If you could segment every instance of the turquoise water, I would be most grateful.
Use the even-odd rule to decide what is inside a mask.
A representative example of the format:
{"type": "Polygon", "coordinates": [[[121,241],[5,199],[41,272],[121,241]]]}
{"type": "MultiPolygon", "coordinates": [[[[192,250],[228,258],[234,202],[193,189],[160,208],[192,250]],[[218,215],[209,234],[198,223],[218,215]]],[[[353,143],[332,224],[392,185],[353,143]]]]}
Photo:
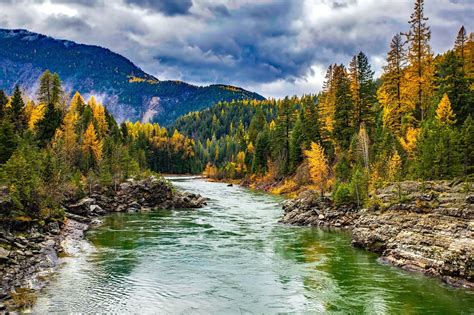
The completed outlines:
{"type": "Polygon", "coordinates": [[[237,187],[228,187],[224,184],[207,182],[197,179],[174,179],[175,186],[212,198],[206,208],[196,210],[161,211],[139,214],[116,214],[105,218],[103,225],[90,232],[80,254],[67,259],[48,287],[41,292],[33,313],[53,313],[90,312],[154,314],[173,313],[232,314],[251,313],[258,314],[267,313],[414,314],[474,314],[474,293],[450,288],[437,280],[399,270],[376,261],[378,256],[350,246],[350,237],[347,233],[323,231],[319,229],[286,226],[277,222],[282,213],[278,198],[237,187]]]}

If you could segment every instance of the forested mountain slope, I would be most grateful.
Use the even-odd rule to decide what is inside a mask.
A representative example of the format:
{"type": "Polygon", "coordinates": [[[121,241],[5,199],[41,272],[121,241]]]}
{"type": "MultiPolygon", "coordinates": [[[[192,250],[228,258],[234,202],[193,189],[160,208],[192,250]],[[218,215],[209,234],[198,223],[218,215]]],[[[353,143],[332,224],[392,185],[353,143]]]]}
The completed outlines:
{"type": "Polygon", "coordinates": [[[200,110],[220,101],[227,101],[245,99],[264,99],[260,95],[236,87],[224,85],[212,85],[204,87],[195,86],[181,81],[162,81],[146,73],[129,60],[122,56],[102,47],[79,44],[70,41],[57,39],[24,30],[14,30],[0,29],[0,88],[12,94],[14,86],[18,84],[31,95],[36,89],[36,84],[41,73],[47,69],[60,75],[67,90],[71,92],[78,91],[85,96],[96,95],[108,109],[119,121],[126,120],[133,120],[154,121],[164,125],[172,123],[176,118],[191,111],[200,110]]]}

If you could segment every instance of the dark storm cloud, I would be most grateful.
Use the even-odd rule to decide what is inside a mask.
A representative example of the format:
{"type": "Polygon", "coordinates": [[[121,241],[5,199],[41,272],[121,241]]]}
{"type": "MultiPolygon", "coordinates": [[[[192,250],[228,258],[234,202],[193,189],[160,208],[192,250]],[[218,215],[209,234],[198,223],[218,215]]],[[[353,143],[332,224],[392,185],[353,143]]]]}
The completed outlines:
{"type": "MultiPolygon", "coordinates": [[[[375,70],[379,73],[391,38],[396,33],[407,30],[409,17],[413,7],[413,0],[186,0],[118,0],[114,1],[96,0],[16,0],[1,0],[0,27],[23,28],[53,36],[90,44],[101,45],[122,54],[147,71],[163,79],[179,79],[199,83],[226,83],[244,86],[271,96],[317,91],[321,84],[325,69],[331,63],[347,63],[354,54],[363,51],[368,55],[375,70]]],[[[431,43],[435,52],[440,52],[450,48],[457,31],[462,23],[472,32],[472,0],[425,0],[425,8],[433,34],[431,43]]]]}
{"type": "Polygon", "coordinates": [[[65,15],[57,14],[59,15],[49,16],[46,20],[46,22],[50,27],[58,29],[64,29],[73,30],[79,32],[91,32],[92,30],[91,26],[87,24],[87,22],[83,19],[75,17],[70,17],[65,15]]]}
{"type": "Polygon", "coordinates": [[[125,0],[129,4],[135,5],[139,7],[144,8],[163,13],[170,16],[187,14],[189,10],[192,6],[192,0],[157,0],[159,1],[151,0],[125,0]]]}

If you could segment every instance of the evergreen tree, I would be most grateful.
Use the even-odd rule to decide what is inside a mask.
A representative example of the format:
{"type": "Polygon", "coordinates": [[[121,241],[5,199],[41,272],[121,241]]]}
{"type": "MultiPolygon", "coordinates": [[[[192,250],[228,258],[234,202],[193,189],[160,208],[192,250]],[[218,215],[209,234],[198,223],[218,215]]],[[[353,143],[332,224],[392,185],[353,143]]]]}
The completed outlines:
{"type": "Polygon", "coordinates": [[[258,174],[265,174],[267,170],[267,161],[269,156],[270,150],[270,144],[269,133],[267,129],[265,129],[259,133],[256,140],[255,151],[254,158],[252,164],[252,172],[258,174]]]}
{"type": "Polygon", "coordinates": [[[461,148],[462,169],[465,175],[469,175],[474,173],[474,121],[470,115],[465,121],[462,127],[461,136],[461,145],[460,150],[461,148]]]}
{"type": "Polygon", "coordinates": [[[37,139],[39,143],[40,147],[46,147],[53,137],[55,135],[56,129],[60,127],[62,120],[62,111],[56,107],[55,107],[53,103],[49,103],[46,108],[43,119],[38,122],[36,126],[37,130],[37,139]]]}
{"type": "Polygon", "coordinates": [[[15,133],[20,133],[24,131],[27,127],[27,122],[24,111],[25,106],[19,86],[16,86],[12,97],[8,113],[9,117],[13,124],[15,129],[15,133]]]}
{"type": "Polygon", "coordinates": [[[293,107],[289,98],[287,96],[279,105],[278,109],[278,113],[276,125],[274,135],[273,141],[274,147],[274,158],[278,161],[279,169],[279,175],[287,175],[289,171],[289,162],[290,140],[290,133],[292,126],[294,113],[293,112],[293,107]]]}
{"type": "Polygon", "coordinates": [[[10,158],[12,154],[15,150],[17,145],[17,136],[15,133],[15,129],[13,124],[5,119],[0,121],[0,164],[5,163],[10,158]]]}
{"type": "Polygon", "coordinates": [[[343,150],[349,149],[350,142],[354,132],[352,121],[353,113],[353,105],[352,96],[350,88],[350,82],[347,76],[346,71],[343,65],[334,67],[334,74],[335,108],[333,138],[337,145],[343,150]]]}
{"type": "Polygon", "coordinates": [[[304,145],[305,149],[309,149],[312,141],[318,143],[322,141],[321,130],[321,118],[319,113],[319,109],[313,97],[308,96],[303,98],[302,102],[303,102],[304,115],[301,117],[303,137],[304,145]]]}
{"type": "Polygon", "coordinates": [[[2,119],[4,115],[5,109],[6,104],[8,103],[8,99],[6,95],[3,90],[0,89],[0,119],[2,119]]]}
{"type": "Polygon", "coordinates": [[[248,133],[248,137],[250,142],[255,143],[258,133],[262,131],[266,123],[266,119],[265,117],[261,106],[257,106],[255,114],[252,118],[249,126],[248,133]]]}
{"type": "Polygon", "coordinates": [[[465,60],[465,54],[466,46],[468,42],[468,39],[466,31],[464,25],[463,25],[458,32],[455,42],[454,48],[457,54],[458,53],[460,57],[462,71],[465,72],[465,66],[464,68],[465,60]]]}
{"type": "Polygon", "coordinates": [[[292,130],[290,140],[289,163],[289,173],[293,173],[296,169],[298,165],[302,162],[303,158],[302,153],[302,148],[306,142],[305,135],[303,128],[304,112],[305,111],[301,110],[292,130]]]}
{"type": "Polygon", "coordinates": [[[431,31],[426,21],[429,19],[424,16],[424,0],[415,0],[414,10],[410,17],[410,30],[406,35],[408,44],[409,44],[407,57],[410,65],[407,70],[408,80],[409,84],[405,91],[409,100],[414,106],[414,110],[415,118],[421,121],[425,118],[431,95],[431,84],[433,74],[432,65],[432,53],[429,43],[431,36],[431,31]]]}
{"type": "Polygon", "coordinates": [[[445,93],[448,95],[454,110],[458,117],[459,125],[471,114],[474,114],[474,91],[470,87],[469,80],[463,71],[461,59],[451,50],[444,55],[439,58],[440,59],[436,66],[436,74],[435,81],[437,90],[438,98],[442,97],[445,93]]]}
{"type": "Polygon", "coordinates": [[[397,135],[401,134],[402,117],[407,110],[403,108],[402,101],[402,90],[403,70],[405,63],[405,52],[401,36],[397,34],[393,38],[390,45],[390,50],[387,55],[387,65],[383,67],[384,71],[382,78],[383,82],[378,92],[378,99],[383,109],[383,120],[384,126],[388,128],[397,135]]]}
{"type": "Polygon", "coordinates": [[[38,98],[39,102],[40,102],[46,105],[52,103],[53,97],[52,93],[53,95],[52,86],[53,88],[52,79],[53,75],[52,74],[49,70],[45,70],[40,77],[39,82],[38,98]]]}

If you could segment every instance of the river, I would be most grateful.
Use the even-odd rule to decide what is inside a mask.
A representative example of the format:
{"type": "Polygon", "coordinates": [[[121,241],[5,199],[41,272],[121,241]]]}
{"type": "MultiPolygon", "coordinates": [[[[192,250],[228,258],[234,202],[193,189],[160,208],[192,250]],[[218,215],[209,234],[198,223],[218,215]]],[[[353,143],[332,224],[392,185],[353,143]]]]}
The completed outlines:
{"type": "Polygon", "coordinates": [[[200,179],[173,178],[175,186],[210,197],[207,207],[197,210],[160,211],[136,214],[116,214],[105,217],[102,225],[89,232],[79,254],[66,258],[48,286],[40,292],[37,302],[32,311],[36,313],[134,313],[138,314],[167,313],[229,314],[254,313],[315,313],[422,314],[431,313],[448,314],[474,314],[474,292],[450,288],[435,279],[407,272],[379,263],[376,255],[350,246],[350,235],[342,232],[330,232],[315,228],[292,227],[277,223],[282,213],[279,198],[261,193],[253,192],[239,186],[229,187],[221,183],[211,183],[200,179]]]}

